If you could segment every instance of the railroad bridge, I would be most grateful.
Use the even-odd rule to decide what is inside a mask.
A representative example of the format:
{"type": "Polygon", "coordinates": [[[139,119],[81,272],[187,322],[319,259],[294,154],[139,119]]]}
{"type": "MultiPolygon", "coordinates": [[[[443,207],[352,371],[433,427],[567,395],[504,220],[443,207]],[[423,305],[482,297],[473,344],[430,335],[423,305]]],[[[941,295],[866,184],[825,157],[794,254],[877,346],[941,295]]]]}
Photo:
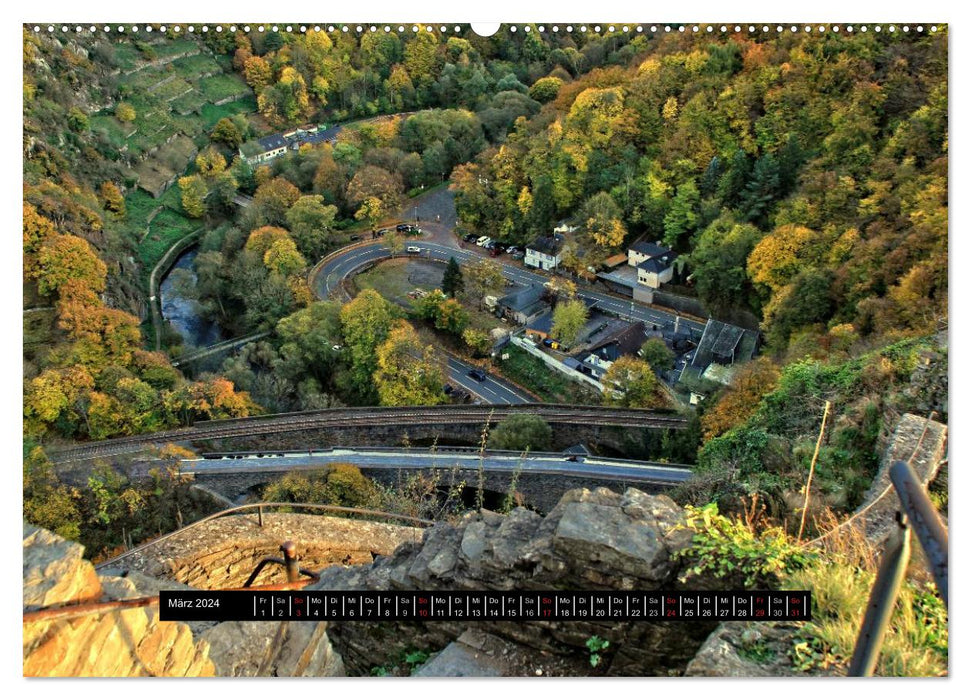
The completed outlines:
{"type": "Polygon", "coordinates": [[[294,449],[343,445],[402,445],[428,443],[478,445],[485,429],[512,415],[525,413],[540,416],[553,427],[554,449],[561,449],[580,442],[622,451],[642,445],[646,432],[684,429],[688,422],[677,414],[634,409],[591,406],[567,406],[551,404],[488,405],[379,408],[343,408],[204,422],[185,428],[85,444],[50,451],[50,458],[57,463],[76,462],[139,452],[150,447],[176,443],[207,451],[225,451],[255,449],[294,449]]]}

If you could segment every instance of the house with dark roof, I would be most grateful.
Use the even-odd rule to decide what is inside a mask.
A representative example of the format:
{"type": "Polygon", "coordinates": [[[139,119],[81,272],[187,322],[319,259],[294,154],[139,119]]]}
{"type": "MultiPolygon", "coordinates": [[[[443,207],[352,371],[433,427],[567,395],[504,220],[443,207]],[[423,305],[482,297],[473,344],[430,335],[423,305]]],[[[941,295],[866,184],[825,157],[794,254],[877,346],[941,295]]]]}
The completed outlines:
{"type": "Polygon", "coordinates": [[[628,265],[637,268],[637,283],[657,290],[663,283],[670,281],[673,275],[673,264],[678,255],[673,251],[661,245],[660,241],[653,243],[645,241],[639,241],[630,246],[628,252],[628,265]]]}
{"type": "Polygon", "coordinates": [[[728,384],[733,374],[735,365],[752,359],[755,355],[758,347],[759,337],[757,332],[715,320],[709,319],[697,347],[684,371],[690,369],[697,375],[714,382],[728,384]]]}
{"type": "Polygon", "coordinates": [[[577,357],[588,370],[590,375],[599,380],[616,360],[625,355],[637,355],[646,338],[644,322],[637,322],[606,339],[582,355],[577,357]]]}
{"type": "Polygon", "coordinates": [[[524,266],[548,270],[554,269],[560,264],[562,251],[566,240],[563,235],[555,233],[553,234],[540,236],[531,243],[526,246],[524,261],[524,266]]]}
{"type": "Polygon", "coordinates": [[[521,325],[526,325],[550,309],[544,298],[545,290],[542,285],[532,285],[519,289],[502,297],[497,301],[497,305],[503,316],[521,325]]]}
{"type": "Polygon", "coordinates": [[[342,127],[336,126],[328,128],[324,125],[318,125],[307,128],[299,128],[286,132],[271,135],[255,140],[248,141],[240,146],[239,152],[249,165],[254,166],[265,163],[290,151],[297,151],[303,145],[315,145],[327,142],[335,142],[342,127]]]}

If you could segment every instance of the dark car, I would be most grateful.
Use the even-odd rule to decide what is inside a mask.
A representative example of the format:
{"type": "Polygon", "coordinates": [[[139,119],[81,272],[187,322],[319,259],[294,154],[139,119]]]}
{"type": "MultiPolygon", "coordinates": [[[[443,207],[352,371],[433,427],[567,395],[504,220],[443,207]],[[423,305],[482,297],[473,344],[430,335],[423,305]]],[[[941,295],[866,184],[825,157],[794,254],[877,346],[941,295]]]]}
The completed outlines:
{"type": "Polygon", "coordinates": [[[361,236],[356,234],[350,236],[350,241],[357,241],[361,240],[361,236]]]}
{"type": "Polygon", "coordinates": [[[396,230],[399,232],[407,232],[410,230],[411,226],[408,224],[400,224],[396,226],[396,230]]]}
{"type": "Polygon", "coordinates": [[[443,392],[447,395],[452,393],[455,389],[449,384],[445,384],[443,388],[443,392]]]}
{"type": "Polygon", "coordinates": [[[467,374],[474,379],[480,382],[486,381],[486,376],[485,372],[480,369],[475,368],[470,370],[467,374]]]}
{"type": "Polygon", "coordinates": [[[463,237],[463,241],[472,243],[478,239],[478,235],[473,233],[472,234],[468,234],[463,237]]]}

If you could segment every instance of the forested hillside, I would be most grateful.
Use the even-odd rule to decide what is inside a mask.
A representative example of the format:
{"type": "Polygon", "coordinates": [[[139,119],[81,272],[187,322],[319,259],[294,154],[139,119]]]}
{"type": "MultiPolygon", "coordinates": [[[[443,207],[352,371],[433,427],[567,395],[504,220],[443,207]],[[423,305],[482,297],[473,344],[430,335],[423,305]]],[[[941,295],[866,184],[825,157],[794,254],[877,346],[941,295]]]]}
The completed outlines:
{"type": "MultiPolygon", "coordinates": [[[[812,431],[811,421],[779,423],[758,406],[828,365],[855,379],[877,371],[871,391],[891,391],[908,381],[916,353],[942,349],[925,338],[947,325],[947,32],[727,34],[503,31],[490,38],[421,26],[417,31],[228,32],[105,36],[24,33],[24,204],[26,432],[34,438],[97,438],[148,431],[206,417],[245,415],[266,407],[281,410],[441,396],[421,385],[382,391],[376,369],[424,346],[376,294],[350,308],[315,304],[305,274],[317,259],[395,216],[409,196],[447,185],[456,196],[459,234],[473,232],[522,245],[566,218],[579,228],[564,254],[564,267],[577,273],[594,268],[638,238],[664,242],[679,254],[674,290],[698,298],[714,317],[758,319],[766,356],[708,402],[686,459],[705,441],[700,460],[707,469],[741,458],[737,430],[812,431]],[[188,382],[146,338],[148,274],[169,247],[196,232],[200,238],[193,291],[203,313],[234,335],[266,330],[271,336],[227,360],[219,372],[188,382]],[[254,168],[237,154],[241,143],[302,125],[345,125],[338,142],[313,145],[254,168]],[[380,314],[379,335],[358,334],[358,314],[380,314]],[[254,198],[243,210],[231,204],[239,192],[254,198]]],[[[836,411],[856,426],[843,447],[862,461],[839,504],[852,504],[872,467],[877,431],[865,397],[848,397],[836,411]]],[[[886,414],[911,408],[903,399],[886,414]]],[[[177,338],[162,343],[176,354],[177,338]]]]}

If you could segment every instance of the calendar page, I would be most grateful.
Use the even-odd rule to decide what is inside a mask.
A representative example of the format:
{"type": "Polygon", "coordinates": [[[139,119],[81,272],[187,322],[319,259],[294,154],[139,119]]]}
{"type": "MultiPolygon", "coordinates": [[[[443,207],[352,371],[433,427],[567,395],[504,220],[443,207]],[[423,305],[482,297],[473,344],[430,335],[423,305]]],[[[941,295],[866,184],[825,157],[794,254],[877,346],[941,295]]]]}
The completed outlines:
{"type": "Polygon", "coordinates": [[[371,9],[349,19],[311,5],[206,10],[221,21],[136,21],[138,12],[33,8],[22,24],[23,677],[363,677],[503,677],[933,677],[948,676],[949,25],[936,8],[911,7],[887,21],[823,21],[812,7],[799,22],[723,6],[672,23],[670,7],[602,8],[536,12],[529,21],[473,22],[456,7],[371,9]]]}

